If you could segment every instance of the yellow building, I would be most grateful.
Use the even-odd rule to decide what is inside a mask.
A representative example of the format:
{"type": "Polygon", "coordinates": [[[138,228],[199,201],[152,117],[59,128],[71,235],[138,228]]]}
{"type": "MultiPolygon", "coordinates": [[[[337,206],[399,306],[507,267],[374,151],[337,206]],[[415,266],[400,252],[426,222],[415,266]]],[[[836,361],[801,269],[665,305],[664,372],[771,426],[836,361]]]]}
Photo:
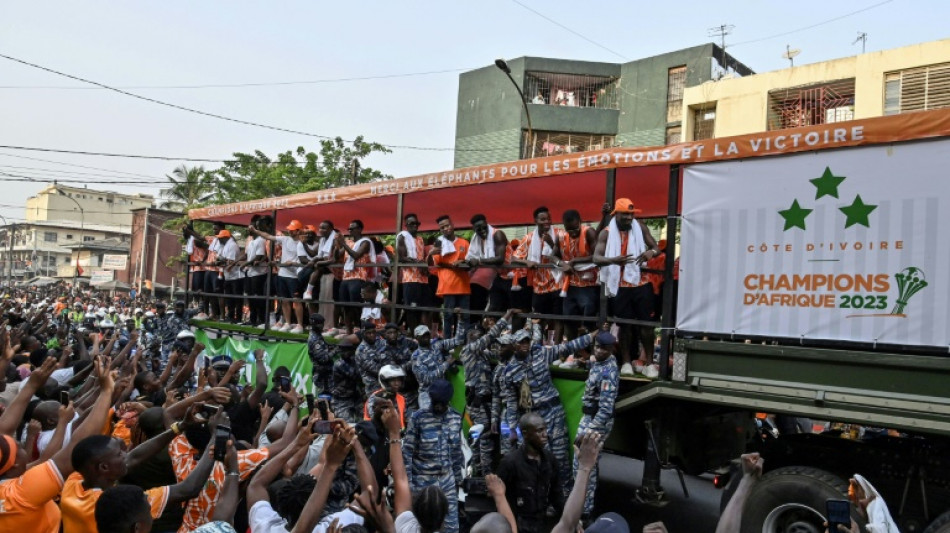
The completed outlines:
{"type": "Polygon", "coordinates": [[[737,135],[946,107],[950,107],[950,39],[946,39],[742,77],[725,78],[685,89],[682,120],[684,141],[737,135]]]}
{"type": "Polygon", "coordinates": [[[27,199],[25,214],[26,220],[30,222],[45,221],[67,221],[79,223],[123,226],[130,227],[132,222],[132,210],[153,206],[154,196],[142,194],[128,194],[55,184],[47,187],[27,199]]]}

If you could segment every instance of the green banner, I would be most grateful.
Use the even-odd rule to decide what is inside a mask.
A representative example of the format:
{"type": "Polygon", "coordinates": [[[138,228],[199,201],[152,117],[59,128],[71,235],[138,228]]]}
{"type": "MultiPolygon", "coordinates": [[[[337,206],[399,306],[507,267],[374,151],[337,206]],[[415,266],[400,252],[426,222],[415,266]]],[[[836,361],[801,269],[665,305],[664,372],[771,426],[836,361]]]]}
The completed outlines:
{"type": "MultiPolygon", "coordinates": [[[[312,364],[309,358],[306,342],[268,342],[256,340],[238,340],[230,337],[210,338],[202,329],[196,329],[196,339],[206,346],[206,354],[210,356],[227,354],[234,360],[240,359],[246,362],[240,378],[240,384],[254,383],[255,366],[252,353],[258,349],[264,349],[264,364],[268,375],[272,375],[274,369],[284,366],[290,370],[294,389],[302,394],[320,394],[315,389],[312,378],[312,364]]],[[[558,389],[562,403],[565,408],[567,426],[572,443],[582,416],[581,408],[585,382],[580,380],[564,379],[554,379],[554,385],[558,389]]],[[[465,413],[466,405],[464,379],[464,369],[460,368],[458,372],[448,375],[447,378],[452,384],[455,391],[450,405],[460,413],[465,413]]],[[[464,425],[466,432],[469,425],[469,421],[466,415],[464,425]]],[[[274,383],[268,382],[268,391],[274,383]]]]}

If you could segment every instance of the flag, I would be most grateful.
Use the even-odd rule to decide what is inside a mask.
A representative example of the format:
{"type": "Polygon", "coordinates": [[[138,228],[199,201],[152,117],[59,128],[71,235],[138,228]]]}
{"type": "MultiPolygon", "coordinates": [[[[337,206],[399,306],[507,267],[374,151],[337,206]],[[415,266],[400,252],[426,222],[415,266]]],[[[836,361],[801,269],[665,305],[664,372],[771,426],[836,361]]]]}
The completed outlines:
{"type": "Polygon", "coordinates": [[[79,259],[77,256],[76,263],[77,276],[82,276],[84,272],[79,263],[79,259]]]}

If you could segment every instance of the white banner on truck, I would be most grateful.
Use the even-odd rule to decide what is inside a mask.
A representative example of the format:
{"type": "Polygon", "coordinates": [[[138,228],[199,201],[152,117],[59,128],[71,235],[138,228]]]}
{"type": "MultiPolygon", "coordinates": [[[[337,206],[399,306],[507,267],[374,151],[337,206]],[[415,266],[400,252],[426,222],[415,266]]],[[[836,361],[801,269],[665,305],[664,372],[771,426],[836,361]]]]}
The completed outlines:
{"type": "Polygon", "coordinates": [[[950,139],[825,151],[786,156],[694,165],[685,170],[683,184],[683,218],[677,327],[684,330],[741,336],[748,335],[947,347],[950,342],[950,169],[950,139]]]}

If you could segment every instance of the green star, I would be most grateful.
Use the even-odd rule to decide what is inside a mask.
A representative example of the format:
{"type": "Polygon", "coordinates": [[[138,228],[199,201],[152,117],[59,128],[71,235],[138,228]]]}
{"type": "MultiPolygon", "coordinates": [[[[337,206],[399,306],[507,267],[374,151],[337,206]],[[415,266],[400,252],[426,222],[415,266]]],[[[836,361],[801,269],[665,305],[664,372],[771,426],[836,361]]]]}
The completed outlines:
{"type": "Polygon", "coordinates": [[[839,198],[838,193],[838,187],[846,178],[843,176],[836,176],[832,174],[830,167],[827,167],[821,177],[809,180],[812,184],[816,186],[816,200],[826,195],[831,196],[835,198],[839,198]]]}
{"type": "Polygon", "coordinates": [[[855,224],[860,224],[869,227],[868,215],[876,209],[877,205],[865,204],[858,194],[852,204],[848,206],[839,208],[847,217],[845,229],[855,224]]]}
{"type": "Polygon", "coordinates": [[[805,222],[805,218],[814,210],[810,209],[802,208],[796,198],[789,209],[779,211],[779,213],[785,220],[783,232],[798,226],[802,230],[806,230],[805,222]]]}

